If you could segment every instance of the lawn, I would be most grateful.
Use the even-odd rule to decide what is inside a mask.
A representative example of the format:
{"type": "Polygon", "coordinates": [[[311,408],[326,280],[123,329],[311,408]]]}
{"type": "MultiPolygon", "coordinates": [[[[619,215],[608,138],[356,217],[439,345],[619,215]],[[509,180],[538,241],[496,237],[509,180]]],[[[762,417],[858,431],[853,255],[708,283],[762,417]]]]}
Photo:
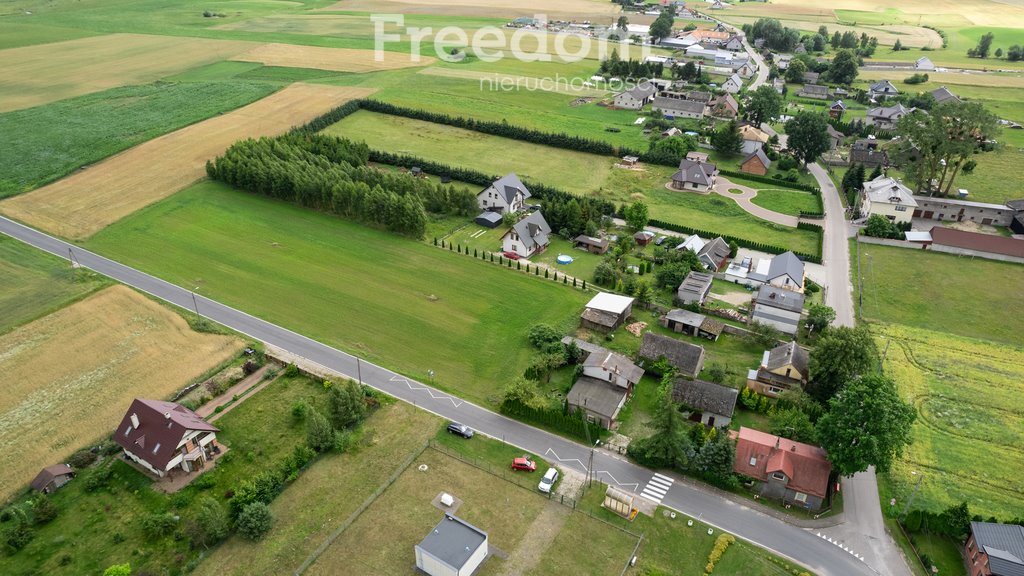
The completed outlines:
{"type": "Polygon", "coordinates": [[[195,333],[179,314],[126,287],[117,284],[0,336],[0,372],[5,375],[5,385],[0,392],[0,499],[8,497],[29,483],[42,466],[64,461],[77,449],[107,435],[135,396],[165,398],[239,353],[244,343],[234,337],[195,333]]]}
{"type": "Polygon", "coordinates": [[[0,334],[4,334],[15,327],[46,315],[84,297],[109,283],[107,279],[84,269],[73,270],[69,263],[6,236],[0,236],[0,334]]]}
{"type": "Polygon", "coordinates": [[[851,244],[851,273],[855,290],[854,303],[860,306],[860,316],[867,320],[895,323],[963,336],[1019,344],[1021,331],[1024,327],[1024,293],[1014,287],[1024,286],[1024,266],[1010,263],[902,248],[865,244],[859,246],[859,267],[857,260],[858,246],[851,244]],[[862,303],[859,291],[858,273],[863,279],[862,303]]]}
{"type": "Polygon", "coordinates": [[[881,349],[888,347],[884,370],[895,379],[903,396],[911,401],[917,410],[918,418],[912,429],[913,444],[882,482],[883,503],[895,496],[898,509],[903,506],[918,479],[913,470],[924,475],[914,506],[938,512],[951,505],[967,501],[973,513],[1007,519],[1024,515],[1020,494],[1024,491],[1019,465],[1024,457],[1024,419],[1021,415],[1021,399],[1024,395],[1024,347],[1004,345],[896,325],[881,325],[874,328],[881,349]],[[985,458],[978,458],[979,446],[983,447],[985,458]]]}
{"type": "Polygon", "coordinates": [[[365,141],[373,148],[401,154],[408,154],[443,163],[475,169],[488,174],[501,175],[513,172],[525,179],[531,179],[572,192],[585,195],[601,188],[612,168],[613,158],[548,147],[433,123],[366,111],[359,111],[324,130],[329,134],[365,141]]]}
{"type": "Polygon", "coordinates": [[[19,136],[7,140],[0,153],[0,198],[20,193],[59,178],[84,165],[92,163],[157,136],[260,99],[273,91],[275,87],[262,83],[236,81],[229,83],[158,83],[117,88],[21,110],[0,113],[0,133],[19,136]]]}
{"type": "Polygon", "coordinates": [[[822,213],[823,209],[820,197],[810,193],[788,189],[761,189],[751,201],[754,204],[773,211],[794,216],[799,216],[801,212],[814,213],[812,212],[822,213]]]}
{"type": "MultiPolygon", "coordinates": [[[[305,472],[270,505],[275,517],[274,528],[263,542],[257,543],[235,536],[214,549],[194,572],[199,575],[269,575],[295,571],[315,549],[393,473],[398,465],[420,448],[439,426],[437,417],[401,402],[386,404],[363,425],[360,441],[356,450],[346,454],[324,456],[305,472]]],[[[297,382],[279,390],[266,401],[278,403],[286,410],[303,392],[303,386],[297,382]]],[[[298,441],[290,436],[296,428],[290,424],[291,416],[264,403],[272,416],[267,427],[283,426],[292,442],[298,441]]],[[[271,429],[255,438],[273,437],[276,433],[271,429]]],[[[260,416],[265,412],[253,410],[251,415],[260,416]]]]}
{"type": "Polygon", "coordinates": [[[582,292],[490,264],[319,213],[207,182],[191,187],[104,230],[87,243],[90,248],[183,286],[196,287],[202,294],[424,381],[428,370],[435,370],[435,384],[477,402],[495,403],[503,386],[527,367],[531,352],[525,338],[528,328],[539,321],[567,328],[574,323],[588,296],[582,292]],[[515,295],[503,299],[495,294],[515,295]]]}

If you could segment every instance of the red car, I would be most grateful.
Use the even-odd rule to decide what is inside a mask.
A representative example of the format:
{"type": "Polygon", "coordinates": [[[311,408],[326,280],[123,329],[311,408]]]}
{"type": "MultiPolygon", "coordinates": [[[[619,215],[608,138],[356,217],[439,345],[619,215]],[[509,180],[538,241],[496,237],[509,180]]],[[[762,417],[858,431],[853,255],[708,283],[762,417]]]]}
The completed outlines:
{"type": "Polygon", "coordinates": [[[536,470],[536,463],[532,461],[526,456],[522,457],[514,458],[511,467],[513,471],[518,470],[523,471],[532,472],[536,470]]]}
{"type": "Polygon", "coordinates": [[[521,258],[520,257],[517,253],[513,252],[503,252],[503,256],[508,259],[511,260],[518,260],[521,258]]]}

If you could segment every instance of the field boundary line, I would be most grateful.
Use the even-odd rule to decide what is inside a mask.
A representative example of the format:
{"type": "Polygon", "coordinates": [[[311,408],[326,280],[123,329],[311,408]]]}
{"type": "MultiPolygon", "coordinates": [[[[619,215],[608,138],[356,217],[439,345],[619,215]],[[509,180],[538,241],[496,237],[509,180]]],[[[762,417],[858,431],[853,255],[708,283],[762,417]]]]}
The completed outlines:
{"type": "Polygon", "coordinates": [[[379,486],[359,507],[343,521],[341,525],[310,554],[299,568],[294,572],[295,576],[301,576],[351,524],[355,522],[363,512],[371,506],[379,496],[391,486],[426,449],[429,445],[429,439],[412,452],[384,483],[379,486]]]}

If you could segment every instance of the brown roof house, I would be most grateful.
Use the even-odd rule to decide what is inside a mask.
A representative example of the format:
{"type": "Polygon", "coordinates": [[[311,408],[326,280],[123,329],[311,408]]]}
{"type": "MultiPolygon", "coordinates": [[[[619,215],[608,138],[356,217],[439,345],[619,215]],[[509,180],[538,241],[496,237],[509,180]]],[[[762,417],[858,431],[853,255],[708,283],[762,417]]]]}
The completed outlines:
{"type": "Polygon", "coordinates": [[[690,380],[681,378],[675,380],[673,384],[672,395],[673,400],[692,410],[689,419],[695,422],[700,422],[709,427],[719,427],[728,426],[733,416],[738,395],[738,390],[710,382],[699,380],[690,380]]]}
{"type": "Polygon", "coordinates": [[[819,510],[829,494],[831,466],[826,453],[822,448],[794,441],[741,426],[737,435],[736,456],[733,468],[734,472],[753,478],[759,485],[757,490],[761,496],[780,500],[786,504],[813,510],[819,510]]]}
{"type": "Polygon", "coordinates": [[[590,353],[582,366],[583,372],[567,396],[567,401],[570,411],[581,410],[585,413],[588,420],[609,429],[613,427],[618,414],[625,402],[632,393],[634,386],[644,374],[644,370],[622,355],[604,349],[590,353]]]}
{"type": "Polygon", "coordinates": [[[988,522],[971,522],[970,529],[971,533],[965,545],[965,556],[968,569],[968,576],[1024,576],[1024,527],[1013,524],[1000,524],[988,522]]]}
{"type": "Polygon", "coordinates": [[[692,336],[706,338],[716,342],[724,329],[724,324],[705,315],[682,309],[672,309],[658,320],[661,325],[675,332],[682,333],[692,336]]]}
{"type": "Polygon", "coordinates": [[[662,359],[681,376],[693,378],[703,369],[705,351],[703,347],[651,332],[645,332],[638,353],[642,366],[651,373],[663,374],[657,365],[662,359]]]}
{"type": "Polygon", "coordinates": [[[603,254],[607,252],[610,244],[607,239],[591,237],[584,235],[579,235],[574,240],[574,244],[576,248],[589,251],[594,254],[603,254]]]}
{"type": "Polygon", "coordinates": [[[739,106],[734,97],[730,94],[725,94],[714,100],[712,104],[712,115],[718,118],[722,118],[729,119],[736,118],[739,112],[739,106]]]}
{"type": "Polygon", "coordinates": [[[192,411],[177,403],[155,400],[135,399],[115,431],[113,440],[124,449],[125,456],[158,477],[163,477],[177,467],[186,472],[190,472],[203,468],[219,448],[216,442],[216,433],[219,429],[205,421],[192,411]]]}
{"type": "Polygon", "coordinates": [[[67,464],[56,464],[44,468],[40,472],[30,484],[31,488],[45,494],[49,494],[61,487],[72,479],[75,474],[74,470],[67,464]]]}
{"type": "Polygon", "coordinates": [[[631,315],[633,298],[614,294],[601,292],[596,295],[590,300],[581,316],[581,327],[593,330],[608,332],[615,330],[625,322],[631,315]]]}
{"type": "Polygon", "coordinates": [[[765,396],[776,397],[785,390],[802,388],[807,383],[809,374],[809,353],[792,341],[764,352],[760,365],[756,370],[749,370],[747,378],[747,388],[765,396]]]}
{"type": "Polygon", "coordinates": [[[741,162],[740,169],[743,172],[762,176],[766,175],[771,165],[771,161],[767,156],[762,148],[759,147],[751,153],[741,162]]]}

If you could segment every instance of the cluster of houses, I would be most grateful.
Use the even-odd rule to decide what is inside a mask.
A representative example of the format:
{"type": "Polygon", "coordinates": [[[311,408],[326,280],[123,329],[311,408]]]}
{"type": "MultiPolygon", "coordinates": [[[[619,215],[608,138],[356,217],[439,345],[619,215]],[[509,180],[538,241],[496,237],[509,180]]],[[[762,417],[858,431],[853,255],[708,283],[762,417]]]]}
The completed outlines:
{"type": "Polygon", "coordinates": [[[650,103],[652,111],[662,113],[666,118],[673,119],[679,118],[702,119],[706,116],[728,119],[736,118],[740,107],[732,95],[739,91],[743,82],[735,73],[722,87],[727,93],[719,96],[703,91],[671,91],[671,84],[666,81],[647,80],[630,89],[617,94],[612,102],[617,109],[639,110],[650,103]]]}
{"type": "Polygon", "coordinates": [[[489,228],[494,228],[504,223],[504,214],[513,214],[517,216],[517,220],[501,238],[503,252],[516,254],[521,258],[529,258],[546,250],[550,243],[551,229],[540,211],[536,211],[536,207],[525,203],[532,195],[515,173],[510,173],[495,181],[477,195],[478,203],[483,212],[473,220],[476,224],[489,228]]]}

